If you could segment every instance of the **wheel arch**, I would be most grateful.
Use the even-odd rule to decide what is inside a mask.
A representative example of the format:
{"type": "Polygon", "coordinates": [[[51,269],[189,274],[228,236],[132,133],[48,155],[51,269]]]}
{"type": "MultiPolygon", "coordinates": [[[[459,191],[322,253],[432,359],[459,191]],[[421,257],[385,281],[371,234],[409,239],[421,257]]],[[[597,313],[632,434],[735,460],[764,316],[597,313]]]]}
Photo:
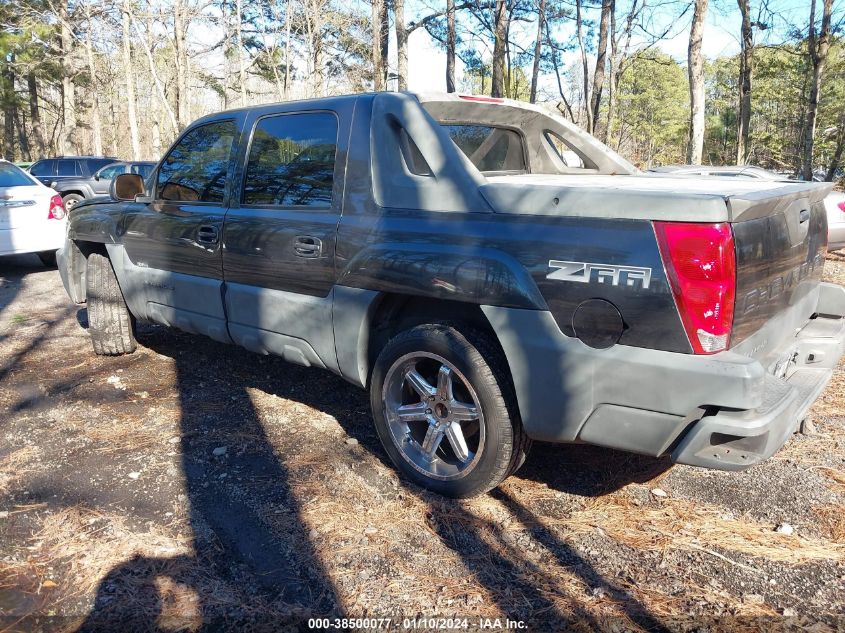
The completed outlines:
{"type": "Polygon", "coordinates": [[[90,254],[96,253],[108,256],[105,244],[97,242],[82,240],[75,240],[67,239],[63,255],[60,259],[60,271],[71,299],[79,305],[87,302],[87,259],[90,254]]]}
{"type": "Polygon", "coordinates": [[[393,336],[414,326],[433,323],[448,323],[466,335],[471,336],[473,332],[481,332],[488,336],[505,359],[505,365],[508,369],[508,380],[512,379],[499,337],[479,304],[398,293],[379,292],[337,287],[335,291],[334,324],[336,348],[340,370],[346,379],[364,388],[368,388],[373,367],[380,352],[393,336]]]}

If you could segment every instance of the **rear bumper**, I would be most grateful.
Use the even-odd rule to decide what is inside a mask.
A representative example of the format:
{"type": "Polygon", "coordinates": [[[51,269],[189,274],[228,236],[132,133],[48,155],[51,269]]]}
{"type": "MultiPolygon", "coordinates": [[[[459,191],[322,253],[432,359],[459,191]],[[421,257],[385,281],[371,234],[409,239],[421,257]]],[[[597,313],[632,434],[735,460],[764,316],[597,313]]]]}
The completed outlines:
{"type": "MultiPolygon", "coordinates": [[[[524,428],[533,439],[557,442],[584,442],[651,455],[669,455],[675,462],[727,470],[740,470],[768,458],[782,446],[825,387],[845,348],[845,287],[821,283],[806,314],[820,312],[819,317],[807,321],[772,354],[761,362],[752,357],[755,347],[763,345],[759,338],[745,342],[740,348],[710,356],[699,356],[619,346],[597,351],[562,333],[548,312],[490,307],[483,308],[503,347],[509,363],[524,428]]],[[[773,323],[772,332],[761,331],[761,337],[781,332],[785,324],[773,323]]]]}
{"type": "MultiPolygon", "coordinates": [[[[832,376],[833,368],[814,367],[812,361],[797,368],[786,379],[765,375],[764,405],[752,410],[717,410],[711,413],[705,412],[691,427],[671,453],[673,461],[685,464],[727,470],[741,470],[768,458],[778,451],[794,432],[810,407],[820,395],[832,376]]],[[[839,360],[845,349],[845,319],[820,318],[812,322],[799,334],[800,344],[798,359],[821,354],[828,358],[839,360]],[[821,336],[817,336],[823,329],[832,330],[821,336]]]]}
{"type": "Polygon", "coordinates": [[[828,250],[831,251],[842,249],[845,245],[845,222],[838,222],[829,225],[829,232],[828,239],[829,237],[828,250]]]}
{"type": "Polygon", "coordinates": [[[53,251],[59,249],[64,242],[66,231],[66,221],[45,220],[42,224],[34,227],[0,230],[0,255],[10,255],[34,253],[45,251],[53,251]]]}

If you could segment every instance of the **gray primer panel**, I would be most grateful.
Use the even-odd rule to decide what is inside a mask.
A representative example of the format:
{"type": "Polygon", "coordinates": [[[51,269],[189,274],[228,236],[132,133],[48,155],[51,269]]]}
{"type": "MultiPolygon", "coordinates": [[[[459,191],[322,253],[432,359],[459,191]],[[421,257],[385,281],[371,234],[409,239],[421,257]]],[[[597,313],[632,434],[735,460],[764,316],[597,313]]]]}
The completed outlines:
{"type": "Polygon", "coordinates": [[[526,430],[532,438],[548,441],[574,441],[584,423],[599,404],[610,404],[654,411],[677,416],[685,416],[702,405],[747,409],[757,408],[762,403],[764,372],[758,361],[729,351],[709,356],[698,356],[617,345],[604,350],[595,350],[562,333],[549,312],[543,311],[481,306],[504,348],[511,369],[521,415],[526,430]]]}
{"type": "Polygon", "coordinates": [[[607,404],[603,404],[598,406],[583,426],[578,438],[588,443],[655,456],[663,454],[686,427],[687,421],[684,417],[664,414],[651,411],[607,404]]]}
{"type": "Polygon", "coordinates": [[[225,282],[225,301],[231,335],[234,340],[245,347],[261,353],[273,353],[287,357],[284,349],[293,345],[286,337],[305,343],[310,352],[304,353],[309,365],[318,365],[337,371],[337,360],[333,342],[331,321],[333,293],[325,297],[318,297],[280,290],[274,290],[248,285],[225,282]],[[309,353],[314,355],[319,361],[308,358],[309,353]],[[279,335],[284,338],[278,340],[274,335],[279,335]]]}
{"type": "Polygon", "coordinates": [[[182,328],[176,321],[185,323],[187,331],[203,334],[221,342],[232,343],[226,329],[226,323],[221,296],[222,281],[179,273],[137,266],[130,260],[122,245],[108,244],[107,251],[129,310],[137,319],[157,322],[182,328]],[[179,312],[183,315],[177,319],[179,312]]]}
{"type": "Polygon", "coordinates": [[[369,369],[368,352],[370,325],[379,294],[375,291],[335,285],[334,292],[333,319],[334,339],[340,375],[359,387],[366,387],[369,369]]]}

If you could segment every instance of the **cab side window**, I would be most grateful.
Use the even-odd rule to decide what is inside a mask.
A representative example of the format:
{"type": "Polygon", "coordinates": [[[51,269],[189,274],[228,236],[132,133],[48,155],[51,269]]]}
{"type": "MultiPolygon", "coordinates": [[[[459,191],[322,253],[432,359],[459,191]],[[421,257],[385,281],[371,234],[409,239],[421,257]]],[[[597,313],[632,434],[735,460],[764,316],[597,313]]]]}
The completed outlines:
{"type": "Polygon", "coordinates": [[[221,121],[200,126],[188,132],[169,153],[158,172],[156,191],[156,197],[161,200],[223,203],[224,199],[228,169],[230,165],[237,131],[234,121],[221,121]]]}
{"type": "Polygon", "coordinates": [[[338,127],[337,119],[334,114],[322,112],[271,116],[258,121],[254,131],[245,175],[242,203],[246,205],[275,206],[298,206],[324,208],[331,207],[338,127]]]}
{"type": "Polygon", "coordinates": [[[56,161],[52,159],[39,161],[30,167],[30,172],[33,176],[40,177],[46,177],[55,175],[55,165],[56,161]]]}

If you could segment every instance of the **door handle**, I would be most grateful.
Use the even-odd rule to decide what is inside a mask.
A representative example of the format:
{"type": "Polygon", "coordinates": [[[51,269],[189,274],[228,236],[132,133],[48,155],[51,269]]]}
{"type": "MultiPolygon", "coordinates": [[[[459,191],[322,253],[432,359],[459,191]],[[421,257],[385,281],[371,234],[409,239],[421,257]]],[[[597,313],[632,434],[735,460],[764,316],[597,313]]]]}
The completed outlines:
{"type": "Polygon", "coordinates": [[[322,243],[320,239],[310,236],[297,236],[294,241],[294,251],[297,256],[305,258],[316,258],[320,256],[322,251],[322,243]]]}
{"type": "Polygon", "coordinates": [[[213,225],[204,225],[199,227],[197,234],[197,241],[204,244],[217,244],[219,240],[219,231],[217,227],[213,225]]]}

